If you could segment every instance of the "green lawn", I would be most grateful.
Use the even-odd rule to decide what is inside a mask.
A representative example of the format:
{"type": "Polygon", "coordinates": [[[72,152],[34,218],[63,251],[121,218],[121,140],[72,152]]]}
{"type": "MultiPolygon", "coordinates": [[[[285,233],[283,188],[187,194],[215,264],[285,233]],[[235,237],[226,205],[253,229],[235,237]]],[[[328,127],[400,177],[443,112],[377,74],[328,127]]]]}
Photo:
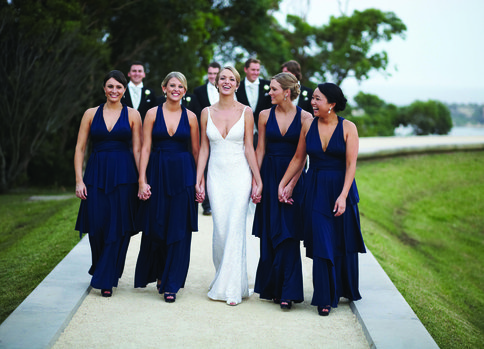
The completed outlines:
{"type": "Polygon", "coordinates": [[[360,161],[357,170],[357,182],[360,194],[360,205],[363,232],[366,244],[441,348],[479,348],[484,341],[484,192],[484,152],[458,152],[460,153],[405,157],[374,161],[360,161]]]}
{"type": "Polygon", "coordinates": [[[79,235],[74,229],[79,203],[78,199],[47,201],[29,201],[30,194],[22,193],[23,194],[0,195],[0,324],[14,310],[50,272],[79,241],[79,235]]]}

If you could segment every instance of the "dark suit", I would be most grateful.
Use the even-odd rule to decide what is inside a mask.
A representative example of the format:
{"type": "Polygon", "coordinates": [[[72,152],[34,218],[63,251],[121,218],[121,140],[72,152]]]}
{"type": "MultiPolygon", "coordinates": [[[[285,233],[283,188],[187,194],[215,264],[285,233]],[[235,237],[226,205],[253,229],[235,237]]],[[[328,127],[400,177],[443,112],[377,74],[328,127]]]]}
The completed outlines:
{"type": "Polygon", "coordinates": [[[199,105],[199,109],[198,112],[195,112],[199,121],[200,121],[201,111],[206,107],[211,106],[208,94],[208,90],[207,90],[209,81],[203,85],[199,86],[194,89],[194,94],[196,97],[199,105]]]}
{"type": "MultiPolygon", "coordinates": [[[[271,99],[269,95],[270,87],[270,81],[268,80],[260,79],[259,87],[259,91],[257,105],[255,110],[253,110],[255,128],[257,128],[258,122],[259,114],[262,110],[267,109],[272,107],[271,99]]],[[[243,79],[240,84],[236,93],[237,100],[241,103],[245,105],[250,106],[246,92],[245,79],[243,79]]]]}
{"type": "MultiPolygon", "coordinates": [[[[143,121],[148,110],[158,105],[156,95],[153,90],[145,87],[143,87],[141,93],[141,97],[139,106],[137,110],[138,110],[141,116],[143,121]]],[[[128,86],[121,102],[129,107],[133,108],[133,103],[130,94],[129,88],[128,86]]]]}
{"type": "Polygon", "coordinates": [[[313,116],[313,109],[311,105],[311,100],[313,92],[311,88],[304,86],[301,85],[300,88],[301,94],[300,92],[298,103],[297,105],[303,109],[304,110],[312,114],[313,116]]]}

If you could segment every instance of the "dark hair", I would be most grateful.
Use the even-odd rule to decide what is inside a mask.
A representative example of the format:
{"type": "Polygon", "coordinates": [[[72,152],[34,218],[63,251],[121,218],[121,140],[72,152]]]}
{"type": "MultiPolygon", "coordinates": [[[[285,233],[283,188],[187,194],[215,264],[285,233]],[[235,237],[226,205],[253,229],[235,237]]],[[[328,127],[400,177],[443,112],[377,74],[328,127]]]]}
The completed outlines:
{"type": "Polygon", "coordinates": [[[257,64],[260,64],[260,60],[253,58],[249,58],[245,63],[245,68],[249,68],[251,66],[249,65],[253,63],[257,64]]]}
{"type": "Polygon", "coordinates": [[[292,101],[297,98],[300,92],[300,87],[297,79],[293,74],[286,72],[282,72],[272,77],[272,81],[273,80],[277,81],[280,84],[282,89],[285,90],[289,89],[290,91],[290,100],[292,101]]]}
{"type": "Polygon", "coordinates": [[[105,75],[103,82],[103,87],[105,86],[107,81],[111,78],[113,78],[124,86],[124,88],[126,88],[128,83],[126,78],[124,74],[121,71],[117,70],[113,70],[111,71],[105,75]]]}
{"type": "Polygon", "coordinates": [[[286,62],[281,65],[281,71],[282,69],[282,68],[286,68],[289,72],[295,75],[299,82],[301,80],[302,76],[301,72],[301,68],[300,64],[296,61],[295,60],[291,60],[287,62],[286,62]]]}
{"type": "Polygon", "coordinates": [[[344,95],[340,87],[335,84],[331,83],[325,83],[321,84],[318,84],[318,88],[320,92],[324,95],[329,103],[336,103],[334,110],[336,112],[342,111],[345,109],[347,100],[344,95]]]}
{"type": "Polygon", "coordinates": [[[133,61],[132,63],[131,61],[130,67],[130,71],[133,65],[139,65],[143,66],[143,70],[145,68],[144,63],[140,61],[133,61]]]}
{"type": "Polygon", "coordinates": [[[211,63],[210,63],[208,67],[214,68],[218,68],[219,70],[221,69],[221,65],[217,62],[213,62],[211,63]]]}

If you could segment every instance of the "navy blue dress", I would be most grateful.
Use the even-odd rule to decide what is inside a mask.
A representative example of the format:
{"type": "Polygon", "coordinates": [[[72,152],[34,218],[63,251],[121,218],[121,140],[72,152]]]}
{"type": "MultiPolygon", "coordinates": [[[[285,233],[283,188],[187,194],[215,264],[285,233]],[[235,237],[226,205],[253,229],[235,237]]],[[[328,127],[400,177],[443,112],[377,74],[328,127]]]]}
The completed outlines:
{"type": "Polygon", "coordinates": [[[144,287],[148,284],[157,280],[161,280],[159,292],[175,293],[184,286],[189,266],[192,231],[197,231],[198,217],[197,204],[195,198],[196,166],[190,147],[190,127],[186,109],[182,105],[182,114],[176,131],[173,137],[169,135],[166,126],[162,106],[159,105],[152,132],[152,149],[146,173],[148,183],[151,187],[151,196],[148,200],[141,202],[136,226],[143,232],[135,273],[135,287],[144,287]]]}
{"type": "Polygon", "coordinates": [[[304,172],[301,176],[293,191],[294,205],[280,203],[278,199],[278,187],[296,150],[300,135],[301,127],[301,108],[297,107],[297,112],[284,137],[281,133],[276,118],[274,105],[271,109],[266,126],[266,150],[260,171],[263,184],[262,200],[256,207],[252,234],[260,238],[260,258],[257,271],[254,291],[260,294],[261,299],[275,299],[292,300],[296,302],[303,302],[303,287],[302,266],[300,252],[300,242],[303,236],[300,224],[301,210],[301,197],[303,188],[304,172]]]}
{"type": "Polygon", "coordinates": [[[97,110],[90,128],[90,137],[92,141],[92,152],[88,161],[83,179],[87,189],[87,199],[81,201],[75,229],[79,231],[81,236],[85,233],[89,234],[92,256],[92,265],[89,272],[92,276],[91,287],[99,289],[110,289],[117,286],[118,280],[122,274],[129,242],[131,235],[136,233],[135,220],[138,202],[137,194],[138,182],[138,175],[134,158],[130,148],[132,134],[129,122],[127,106],[123,107],[120,116],[112,130],[108,132],[103,116],[103,103],[97,110]]]}
{"type": "Polygon", "coordinates": [[[314,119],[306,136],[306,149],[309,156],[309,168],[306,176],[304,206],[304,240],[307,256],[313,259],[313,275],[314,293],[311,305],[322,306],[330,305],[336,307],[341,296],[353,300],[361,299],[358,289],[358,253],[365,253],[366,251],[361,232],[358,206],[359,198],[355,180],[353,182],[347,197],[345,214],[334,218],[333,208],[336,200],[340,195],[344,185],[346,166],[346,146],[343,130],[343,118],[338,117],[338,123],[328,144],[326,151],[323,150],[318,130],[318,118],[314,119]]]}

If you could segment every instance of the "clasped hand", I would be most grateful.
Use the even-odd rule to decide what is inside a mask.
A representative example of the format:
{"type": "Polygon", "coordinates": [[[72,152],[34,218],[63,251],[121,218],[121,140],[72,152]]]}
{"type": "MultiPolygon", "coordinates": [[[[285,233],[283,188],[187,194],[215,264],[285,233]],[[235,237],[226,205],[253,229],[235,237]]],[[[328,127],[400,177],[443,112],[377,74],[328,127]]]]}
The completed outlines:
{"type": "Polygon", "coordinates": [[[146,183],[139,186],[138,197],[140,199],[144,201],[149,199],[151,195],[151,188],[149,184],[146,183]]]}

